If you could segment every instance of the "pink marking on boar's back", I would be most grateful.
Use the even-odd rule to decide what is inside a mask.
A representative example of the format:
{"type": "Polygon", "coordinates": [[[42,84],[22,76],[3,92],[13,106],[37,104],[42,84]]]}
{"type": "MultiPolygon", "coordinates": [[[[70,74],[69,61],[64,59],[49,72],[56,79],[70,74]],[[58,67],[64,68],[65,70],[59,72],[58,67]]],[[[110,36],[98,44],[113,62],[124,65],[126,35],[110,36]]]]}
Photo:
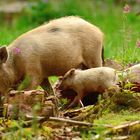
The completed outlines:
{"type": "Polygon", "coordinates": [[[13,49],[15,50],[13,50],[15,54],[17,54],[21,53],[21,49],[17,47],[15,48],[13,49]]]}

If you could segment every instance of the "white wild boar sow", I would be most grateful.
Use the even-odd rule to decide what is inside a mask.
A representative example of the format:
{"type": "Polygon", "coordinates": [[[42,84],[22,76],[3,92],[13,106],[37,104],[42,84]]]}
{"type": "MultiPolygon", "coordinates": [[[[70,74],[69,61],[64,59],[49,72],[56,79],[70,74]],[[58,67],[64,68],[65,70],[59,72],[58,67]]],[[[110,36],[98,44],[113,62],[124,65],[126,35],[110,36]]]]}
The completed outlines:
{"type": "Polygon", "coordinates": [[[119,80],[118,76],[116,72],[113,68],[105,67],[100,67],[98,68],[93,68],[86,70],[80,70],[72,69],[67,72],[60,80],[58,86],[57,84],[57,89],[63,90],[70,89],[74,90],[77,94],[72,102],[69,106],[70,107],[71,107],[77,103],[81,101],[86,94],[86,93],[90,93],[97,92],[102,93],[112,88],[117,91],[119,90],[119,86],[117,84],[119,80]]]}
{"type": "Polygon", "coordinates": [[[70,16],[72,17],[64,17],[59,19],[53,20],[46,24],[32,30],[20,36],[7,47],[0,48],[0,92],[3,93],[7,92],[7,90],[25,79],[26,76],[29,76],[30,78],[28,86],[25,88],[28,90],[33,89],[40,85],[45,89],[46,86],[50,86],[48,80],[48,76],[58,75],[57,76],[63,75],[72,68],[89,68],[102,66],[103,33],[101,32],[99,28],[78,17],[70,16]]]}

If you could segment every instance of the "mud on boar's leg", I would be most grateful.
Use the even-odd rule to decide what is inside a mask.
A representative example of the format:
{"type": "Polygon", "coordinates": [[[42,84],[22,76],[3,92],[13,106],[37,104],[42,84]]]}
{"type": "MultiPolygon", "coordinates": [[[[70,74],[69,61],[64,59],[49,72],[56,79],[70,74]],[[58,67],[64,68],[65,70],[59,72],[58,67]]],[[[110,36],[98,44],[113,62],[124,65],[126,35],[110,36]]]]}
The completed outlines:
{"type": "Polygon", "coordinates": [[[41,87],[46,91],[48,91],[46,92],[50,95],[55,95],[53,93],[53,89],[48,79],[44,79],[41,84],[41,87]]]}

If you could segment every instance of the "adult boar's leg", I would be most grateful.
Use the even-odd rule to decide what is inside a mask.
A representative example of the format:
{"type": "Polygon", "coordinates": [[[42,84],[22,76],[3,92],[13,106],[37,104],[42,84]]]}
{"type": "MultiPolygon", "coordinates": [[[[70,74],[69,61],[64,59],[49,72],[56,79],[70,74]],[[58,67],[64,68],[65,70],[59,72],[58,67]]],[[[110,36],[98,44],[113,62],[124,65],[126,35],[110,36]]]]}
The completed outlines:
{"type": "Polygon", "coordinates": [[[2,98],[3,98],[2,94],[0,92],[0,117],[4,116],[3,115],[3,105],[4,103],[2,98]]]}
{"type": "Polygon", "coordinates": [[[89,51],[88,55],[87,55],[83,58],[86,60],[85,63],[88,68],[101,67],[103,63],[104,59],[103,56],[102,52],[103,54],[103,50],[102,50],[98,48],[94,48],[97,49],[96,52],[94,52],[96,50],[91,50],[91,51],[95,53],[91,53],[89,51]],[[93,55],[94,54],[96,55],[93,55]]]}
{"type": "Polygon", "coordinates": [[[37,88],[41,83],[42,81],[42,77],[41,70],[33,67],[28,67],[26,71],[26,74],[23,81],[20,86],[22,87],[18,89],[25,90],[33,90],[37,88]]]}
{"type": "MultiPolygon", "coordinates": [[[[31,90],[35,89],[40,85],[41,81],[40,77],[39,77],[35,75],[29,75],[29,81],[26,82],[29,84],[25,85],[25,88],[23,89],[27,90],[31,90]]],[[[25,79],[26,81],[26,78],[25,79]]]]}
{"type": "MultiPolygon", "coordinates": [[[[4,113],[3,115],[3,112],[5,108],[4,104],[5,106],[8,102],[8,97],[9,99],[8,92],[3,92],[5,93],[0,92],[0,117],[3,117],[4,113]]],[[[6,106],[6,108],[7,108],[7,107],[6,106]]]]}
{"type": "Polygon", "coordinates": [[[51,85],[48,79],[49,78],[45,79],[41,82],[41,87],[46,91],[48,91],[46,92],[50,94],[48,95],[54,95],[52,86],[51,85]]]}
{"type": "Polygon", "coordinates": [[[91,63],[89,65],[90,68],[97,67],[102,67],[102,65],[103,61],[102,61],[101,57],[98,57],[94,59],[97,61],[91,61],[91,63]]]}

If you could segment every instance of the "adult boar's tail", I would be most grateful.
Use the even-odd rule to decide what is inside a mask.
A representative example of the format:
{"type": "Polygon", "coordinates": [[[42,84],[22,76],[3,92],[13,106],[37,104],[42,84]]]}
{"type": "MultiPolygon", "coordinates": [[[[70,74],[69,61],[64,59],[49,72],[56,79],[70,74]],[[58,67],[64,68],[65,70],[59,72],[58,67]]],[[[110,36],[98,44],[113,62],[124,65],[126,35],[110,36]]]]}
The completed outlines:
{"type": "Polygon", "coordinates": [[[102,65],[106,64],[105,63],[104,58],[104,45],[102,48],[102,65]]]}

